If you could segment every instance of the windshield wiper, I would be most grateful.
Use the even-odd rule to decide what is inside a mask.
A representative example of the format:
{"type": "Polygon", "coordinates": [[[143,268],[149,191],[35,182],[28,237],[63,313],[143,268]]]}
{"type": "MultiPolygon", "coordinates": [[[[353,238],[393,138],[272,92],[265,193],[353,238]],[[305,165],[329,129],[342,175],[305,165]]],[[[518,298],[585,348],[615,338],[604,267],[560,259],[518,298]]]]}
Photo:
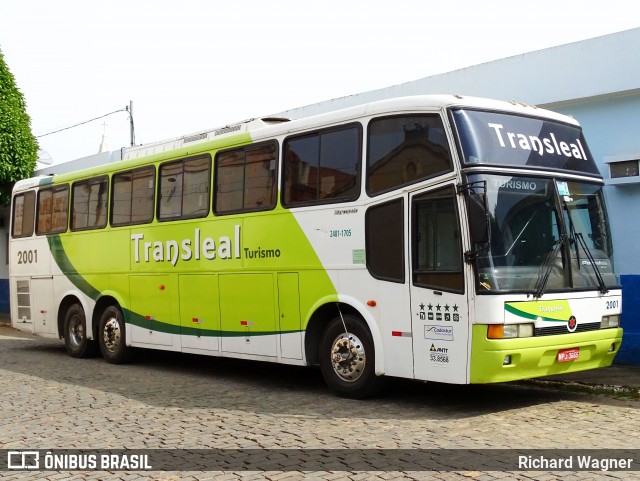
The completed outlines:
{"type": "MultiPolygon", "coordinates": [[[[582,233],[575,232],[574,235],[576,241],[578,241],[585,253],[594,270],[594,273],[599,285],[600,291],[602,294],[606,294],[608,290],[605,283],[601,273],[592,254],[585,241],[582,233]]],[[[579,259],[577,259],[578,265],[578,269],[580,268],[579,259]]]]}
{"type": "Polygon", "coordinates": [[[527,228],[534,218],[538,212],[537,210],[532,213],[532,214],[527,221],[524,226],[516,237],[515,239],[506,251],[504,255],[505,255],[505,257],[510,254],[511,251],[524,233],[527,228]]]}
{"type": "Polygon", "coordinates": [[[538,281],[536,285],[536,289],[534,297],[539,298],[544,294],[544,291],[553,267],[554,266],[554,262],[561,247],[565,243],[566,239],[566,235],[561,234],[559,239],[555,241],[553,245],[553,249],[546,257],[544,262],[541,267],[544,271],[543,274],[538,281]]]}
{"type": "Polygon", "coordinates": [[[588,260],[593,268],[596,279],[598,283],[599,289],[602,294],[606,294],[608,290],[601,273],[596,263],[592,253],[584,239],[583,234],[576,231],[570,210],[565,200],[563,200],[564,209],[566,210],[569,223],[571,239],[575,245],[576,259],[577,269],[580,270],[581,263],[579,251],[581,246],[588,260]]]}

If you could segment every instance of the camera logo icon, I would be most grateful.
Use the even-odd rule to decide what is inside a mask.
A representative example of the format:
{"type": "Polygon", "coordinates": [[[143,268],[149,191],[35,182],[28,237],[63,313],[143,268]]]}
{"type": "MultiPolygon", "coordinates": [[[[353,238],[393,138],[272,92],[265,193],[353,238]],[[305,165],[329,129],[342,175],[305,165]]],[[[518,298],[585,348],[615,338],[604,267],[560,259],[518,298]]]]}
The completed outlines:
{"type": "Polygon", "coordinates": [[[39,461],[40,453],[37,451],[8,451],[8,461],[7,465],[8,469],[19,470],[34,470],[39,469],[39,461]]]}

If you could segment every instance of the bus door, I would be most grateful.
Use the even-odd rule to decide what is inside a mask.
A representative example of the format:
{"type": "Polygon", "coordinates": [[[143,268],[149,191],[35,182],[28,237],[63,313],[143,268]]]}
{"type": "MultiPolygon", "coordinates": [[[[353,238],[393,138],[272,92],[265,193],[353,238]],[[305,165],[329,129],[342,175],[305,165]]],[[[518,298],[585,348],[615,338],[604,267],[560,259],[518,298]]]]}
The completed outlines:
{"type": "Polygon", "coordinates": [[[469,327],[468,306],[465,293],[464,268],[459,212],[454,184],[448,184],[410,194],[410,279],[412,331],[414,358],[414,375],[416,379],[458,383],[467,383],[469,327]]]}
{"type": "Polygon", "coordinates": [[[11,284],[11,302],[12,320],[14,327],[25,329],[30,327],[33,333],[47,337],[57,337],[58,332],[57,317],[57,309],[53,308],[54,277],[51,272],[52,262],[46,238],[42,236],[33,236],[22,239],[13,239],[11,245],[10,262],[11,284]]]}
{"type": "Polygon", "coordinates": [[[55,312],[53,308],[53,275],[44,275],[42,276],[32,276],[30,285],[32,304],[32,320],[34,333],[42,335],[55,335],[58,331],[56,320],[55,312]]]}
{"type": "MultiPolygon", "coordinates": [[[[370,275],[378,281],[374,282],[359,282],[355,280],[348,283],[352,293],[363,299],[374,299],[376,308],[380,331],[387,340],[385,347],[384,375],[409,378],[413,377],[412,323],[409,292],[406,273],[407,253],[408,196],[404,193],[402,196],[383,201],[368,207],[365,216],[365,240],[366,266],[370,275]]],[[[354,263],[360,261],[354,252],[354,263]]]]}

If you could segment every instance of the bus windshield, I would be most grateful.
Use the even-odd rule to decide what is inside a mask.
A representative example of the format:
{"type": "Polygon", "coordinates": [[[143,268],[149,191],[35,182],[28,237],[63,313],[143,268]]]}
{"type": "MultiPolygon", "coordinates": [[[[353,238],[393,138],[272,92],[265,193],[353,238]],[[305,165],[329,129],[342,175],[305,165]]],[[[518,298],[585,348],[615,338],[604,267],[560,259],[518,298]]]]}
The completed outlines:
{"type": "Polygon", "coordinates": [[[539,296],[548,291],[574,289],[605,289],[619,285],[613,270],[613,251],[608,225],[601,184],[528,177],[480,174],[469,175],[469,182],[486,185],[486,200],[489,222],[489,242],[475,245],[478,288],[480,292],[524,291],[533,293],[539,296]]]}

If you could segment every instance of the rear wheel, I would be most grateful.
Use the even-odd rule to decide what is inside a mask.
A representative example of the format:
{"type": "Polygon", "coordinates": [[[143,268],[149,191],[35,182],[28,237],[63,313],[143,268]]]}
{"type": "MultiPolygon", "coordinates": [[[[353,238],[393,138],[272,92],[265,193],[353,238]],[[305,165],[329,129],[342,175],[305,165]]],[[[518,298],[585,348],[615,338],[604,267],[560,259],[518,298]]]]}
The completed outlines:
{"type": "Polygon", "coordinates": [[[98,350],[96,342],[87,338],[86,317],[82,306],[78,303],[73,303],[67,310],[65,314],[64,327],[64,338],[66,350],[72,357],[83,358],[96,355],[98,350]]]}
{"type": "Polygon", "coordinates": [[[367,326],[360,318],[346,314],[344,318],[338,317],[327,326],[320,347],[320,361],[322,374],[328,386],[340,396],[355,399],[365,398],[374,394],[380,389],[382,382],[381,378],[375,375],[375,355],[372,338],[367,326]]]}
{"type": "Polygon", "coordinates": [[[107,362],[115,364],[127,363],[132,358],[132,348],[126,346],[126,337],[124,317],[119,307],[114,305],[110,305],[104,311],[101,316],[99,326],[99,344],[102,355],[107,362]]]}

